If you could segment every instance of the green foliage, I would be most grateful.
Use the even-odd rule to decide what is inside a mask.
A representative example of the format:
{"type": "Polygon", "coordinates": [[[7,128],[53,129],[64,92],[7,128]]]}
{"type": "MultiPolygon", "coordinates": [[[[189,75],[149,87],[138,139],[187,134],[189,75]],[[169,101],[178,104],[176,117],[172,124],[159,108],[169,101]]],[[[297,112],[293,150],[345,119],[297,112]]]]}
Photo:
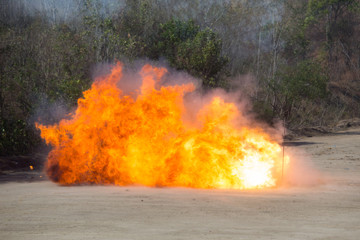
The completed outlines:
{"type": "Polygon", "coordinates": [[[304,61],[299,63],[293,67],[285,67],[283,71],[278,73],[276,77],[280,80],[274,85],[280,89],[285,96],[296,101],[303,98],[313,99],[317,98],[321,98],[326,96],[326,83],[328,78],[321,66],[317,63],[310,61],[304,61]]]}
{"type": "Polygon", "coordinates": [[[0,119],[0,155],[11,154],[15,153],[18,154],[22,154],[27,153],[37,146],[38,146],[40,142],[40,138],[39,136],[30,125],[23,120],[15,119],[0,119]]]}
{"type": "Polygon", "coordinates": [[[127,0],[125,9],[123,10],[122,23],[123,24],[122,29],[126,34],[130,33],[139,36],[143,36],[143,37],[152,35],[151,31],[156,26],[153,26],[155,20],[155,16],[152,16],[152,6],[151,1],[147,0],[134,1],[132,0],[127,0]]]}
{"type": "Polygon", "coordinates": [[[118,26],[116,30],[119,34],[121,41],[121,49],[118,51],[129,60],[134,60],[138,58],[147,57],[151,59],[158,59],[160,55],[158,47],[158,36],[160,25],[164,20],[162,16],[163,12],[160,12],[155,9],[156,4],[152,1],[148,0],[141,0],[137,1],[127,0],[124,8],[116,21],[118,26]]]}
{"type": "Polygon", "coordinates": [[[218,87],[224,85],[223,79],[221,79],[223,72],[228,60],[221,55],[222,42],[219,36],[210,29],[208,28],[202,30],[191,20],[186,22],[177,20],[173,20],[161,25],[160,38],[158,45],[161,53],[163,53],[167,58],[172,66],[180,70],[185,70],[191,74],[203,80],[203,86],[208,87],[218,87]]]}
{"type": "Polygon", "coordinates": [[[1,46],[0,83],[0,125],[2,133],[1,140],[0,154],[18,154],[30,151],[39,143],[39,137],[32,123],[27,121],[33,117],[43,103],[44,97],[50,102],[63,102],[70,110],[76,103],[78,98],[82,95],[82,91],[89,87],[91,78],[88,74],[91,63],[91,50],[78,34],[66,25],[51,27],[38,19],[34,19],[24,28],[9,28],[3,33],[2,38],[5,44],[1,46]]]}
{"type": "Polygon", "coordinates": [[[54,57],[58,58],[58,62],[56,68],[58,72],[57,76],[52,76],[56,79],[52,84],[50,93],[44,92],[49,96],[51,100],[56,101],[61,100],[66,103],[71,107],[75,105],[78,98],[82,96],[82,92],[90,87],[90,79],[87,73],[91,63],[89,47],[80,37],[76,32],[70,30],[68,26],[63,25],[54,31],[56,31],[55,41],[53,51],[54,57]]]}
{"type": "Polygon", "coordinates": [[[227,63],[227,59],[221,56],[221,41],[218,37],[214,32],[207,28],[203,31],[199,31],[193,39],[188,39],[184,42],[178,45],[176,60],[175,59],[176,65],[179,69],[184,69],[192,74],[197,77],[203,79],[203,85],[207,87],[218,87],[222,85],[220,77],[218,74],[221,72],[227,63]]]}
{"type": "Polygon", "coordinates": [[[199,26],[195,25],[195,24],[192,20],[185,22],[186,21],[175,20],[173,19],[168,22],[160,25],[161,29],[160,30],[160,40],[158,44],[158,47],[162,54],[166,56],[172,66],[176,66],[177,47],[182,43],[188,40],[192,40],[196,35],[199,31],[199,26]]]}
{"type": "Polygon", "coordinates": [[[358,9],[360,3],[356,0],[311,0],[309,1],[308,2],[308,15],[311,15],[313,19],[314,17],[315,19],[315,15],[322,15],[329,14],[331,10],[332,11],[338,11],[345,10],[343,9],[347,8],[350,10],[354,10],[358,9]]]}
{"type": "MultiPolygon", "coordinates": [[[[258,84],[249,95],[260,118],[270,122],[275,118],[281,118],[288,121],[298,118],[303,122],[304,116],[298,115],[311,113],[324,118],[327,105],[331,109],[337,109],[341,116],[352,116],[349,112],[354,111],[353,117],[358,117],[360,110],[355,111],[353,106],[359,102],[360,31],[359,0],[243,1],[220,1],[210,2],[194,0],[178,1],[126,0],[122,8],[112,15],[105,14],[101,9],[101,0],[76,1],[80,10],[78,19],[49,23],[44,15],[20,17],[14,15],[12,20],[0,19],[0,154],[17,154],[32,150],[38,142],[38,136],[28,119],[34,118],[36,112],[44,110],[46,104],[60,103],[63,108],[71,109],[76,106],[77,100],[91,84],[91,67],[98,63],[115,61],[115,59],[132,61],[142,58],[154,60],[165,58],[171,66],[201,79],[205,88],[222,87],[227,89],[226,79],[230,71],[235,80],[239,73],[255,76],[258,84]],[[319,102],[323,109],[312,111],[308,106],[316,107],[319,102]]],[[[4,4],[5,7],[22,5],[18,4],[4,4]]],[[[18,9],[12,9],[19,15],[18,9]]],[[[237,83],[233,86],[242,86],[237,83]]]]}
{"type": "Polygon", "coordinates": [[[162,56],[166,57],[172,66],[186,71],[204,80],[204,86],[212,87],[221,85],[220,73],[227,62],[221,55],[221,40],[211,29],[202,30],[192,21],[183,22],[172,20],[164,24],[154,15],[153,4],[149,0],[135,1],[128,1],[119,18],[110,18],[100,14],[98,10],[98,1],[86,0],[82,6],[82,17],[80,25],[76,28],[66,24],[50,25],[40,18],[27,19],[29,22],[21,27],[7,27],[1,24],[0,33],[4,43],[0,49],[1,54],[0,103],[1,128],[2,134],[0,151],[7,154],[15,154],[30,150],[34,145],[29,143],[34,135],[33,126],[25,120],[34,116],[35,112],[44,107],[44,99],[50,103],[60,102],[69,109],[73,108],[77,103],[77,99],[82,96],[82,92],[90,86],[91,78],[89,69],[94,63],[111,61],[125,57],[130,60],[145,57],[156,59],[162,56]]]}
{"type": "Polygon", "coordinates": [[[263,100],[254,100],[252,109],[255,114],[256,112],[257,119],[261,120],[267,123],[272,124],[274,119],[276,116],[270,103],[263,100]]]}
{"type": "Polygon", "coordinates": [[[312,20],[306,18],[306,12],[308,7],[306,3],[301,2],[297,5],[290,8],[291,14],[288,18],[291,18],[287,21],[291,21],[291,24],[288,24],[285,29],[286,32],[283,36],[284,45],[283,54],[284,58],[291,62],[304,61],[302,60],[306,59],[310,42],[306,35],[307,23],[312,20]]]}
{"type": "MultiPolygon", "coordinates": [[[[360,4],[358,0],[312,0],[308,2],[306,14],[304,21],[304,27],[305,29],[313,27],[317,25],[324,25],[325,29],[324,30],[326,34],[328,48],[332,48],[332,42],[335,41],[339,34],[339,29],[341,29],[347,24],[352,24],[348,18],[342,18],[348,13],[355,13],[359,11],[360,4]]],[[[329,49],[330,51],[333,49],[329,49]]]]}
{"type": "Polygon", "coordinates": [[[327,92],[326,88],[328,79],[325,69],[322,68],[320,64],[312,61],[301,61],[297,65],[284,67],[276,74],[274,79],[269,84],[276,100],[273,106],[274,112],[280,117],[284,119],[291,117],[291,112],[293,108],[303,100],[312,100],[324,98],[327,96],[327,92]]]}

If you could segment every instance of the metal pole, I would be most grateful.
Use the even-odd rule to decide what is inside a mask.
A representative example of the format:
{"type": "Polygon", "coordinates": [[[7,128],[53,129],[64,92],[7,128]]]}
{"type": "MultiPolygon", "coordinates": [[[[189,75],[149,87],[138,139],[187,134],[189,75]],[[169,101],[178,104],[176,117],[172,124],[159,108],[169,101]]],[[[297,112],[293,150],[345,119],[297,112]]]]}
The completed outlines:
{"type": "Polygon", "coordinates": [[[282,179],[283,181],[284,169],[284,157],[285,147],[284,143],[285,135],[285,124],[286,126],[285,122],[285,118],[283,121],[283,126],[284,130],[283,135],[283,144],[282,142],[283,148],[283,152],[282,167],[282,179]]]}

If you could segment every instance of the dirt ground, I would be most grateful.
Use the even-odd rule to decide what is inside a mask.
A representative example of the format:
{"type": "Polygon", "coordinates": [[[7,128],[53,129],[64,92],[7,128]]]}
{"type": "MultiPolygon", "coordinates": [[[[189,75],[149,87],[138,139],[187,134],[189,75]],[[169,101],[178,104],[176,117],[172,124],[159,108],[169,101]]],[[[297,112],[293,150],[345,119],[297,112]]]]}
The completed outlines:
{"type": "Polygon", "coordinates": [[[61,187],[45,179],[40,170],[21,172],[4,171],[0,177],[0,239],[209,239],[360,239],[360,127],[331,135],[307,138],[288,143],[285,151],[298,151],[305,160],[305,164],[313,164],[315,169],[321,172],[325,180],[323,184],[271,189],[259,191],[211,190],[203,190],[179,188],[154,188],[136,187],[92,186],[61,187]],[[299,151],[304,149],[306,153],[299,151]]]}

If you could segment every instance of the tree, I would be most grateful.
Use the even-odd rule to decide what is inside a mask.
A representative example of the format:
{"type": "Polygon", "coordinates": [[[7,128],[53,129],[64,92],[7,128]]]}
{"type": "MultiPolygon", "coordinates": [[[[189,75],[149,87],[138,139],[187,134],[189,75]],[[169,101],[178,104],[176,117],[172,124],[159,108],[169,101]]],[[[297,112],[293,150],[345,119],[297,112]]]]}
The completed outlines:
{"type": "Polygon", "coordinates": [[[291,118],[293,109],[299,107],[305,100],[315,100],[325,98],[327,95],[327,89],[326,89],[328,77],[321,65],[311,60],[307,60],[298,63],[294,66],[281,67],[281,71],[276,72],[275,78],[270,81],[270,88],[273,94],[273,99],[272,103],[273,111],[282,119],[288,123],[291,118]]]}
{"type": "Polygon", "coordinates": [[[203,87],[217,87],[224,86],[223,77],[225,67],[228,61],[227,58],[222,56],[221,53],[222,42],[218,35],[208,28],[202,30],[192,21],[172,20],[162,25],[161,25],[159,46],[160,52],[164,53],[164,54],[170,63],[170,65],[180,70],[185,70],[194,76],[203,80],[203,87]]]}

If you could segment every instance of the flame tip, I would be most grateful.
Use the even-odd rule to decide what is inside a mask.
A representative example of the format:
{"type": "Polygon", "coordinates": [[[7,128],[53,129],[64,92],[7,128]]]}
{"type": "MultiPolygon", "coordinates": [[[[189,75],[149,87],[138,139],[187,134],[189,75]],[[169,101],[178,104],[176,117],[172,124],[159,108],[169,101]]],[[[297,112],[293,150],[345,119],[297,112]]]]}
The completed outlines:
{"type": "Polygon", "coordinates": [[[167,71],[165,68],[158,68],[147,64],[143,66],[140,73],[143,83],[136,99],[126,95],[116,86],[122,77],[122,63],[117,60],[115,65],[109,74],[100,78],[90,89],[84,92],[84,97],[78,100],[78,108],[69,118],[51,126],[46,126],[36,123],[36,127],[41,130],[41,136],[50,144],[54,146],[48,157],[46,168],[50,179],[65,185],[88,183],[126,185],[137,183],[147,186],[180,186],[198,188],[247,189],[269,188],[277,185],[280,177],[280,158],[277,150],[278,144],[274,142],[262,131],[245,126],[238,126],[233,123],[234,119],[243,117],[234,103],[226,101],[219,96],[214,97],[210,103],[203,106],[198,112],[196,121],[203,123],[195,127],[188,127],[181,118],[190,111],[183,104],[184,93],[192,91],[196,88],[193,83],[171,86],[162,86],[158,91],[156,86],[167,71]]]}

